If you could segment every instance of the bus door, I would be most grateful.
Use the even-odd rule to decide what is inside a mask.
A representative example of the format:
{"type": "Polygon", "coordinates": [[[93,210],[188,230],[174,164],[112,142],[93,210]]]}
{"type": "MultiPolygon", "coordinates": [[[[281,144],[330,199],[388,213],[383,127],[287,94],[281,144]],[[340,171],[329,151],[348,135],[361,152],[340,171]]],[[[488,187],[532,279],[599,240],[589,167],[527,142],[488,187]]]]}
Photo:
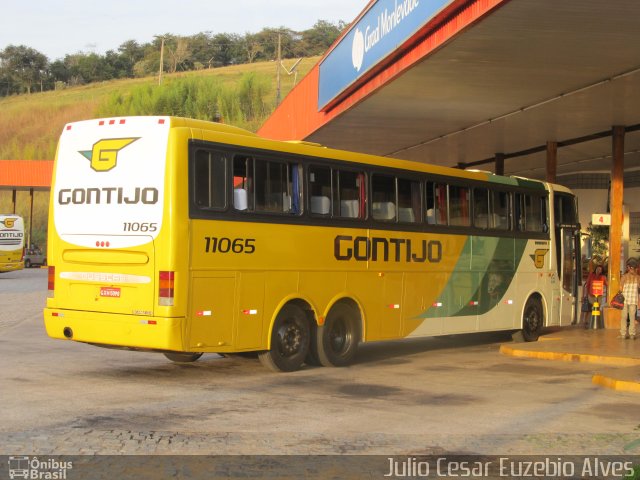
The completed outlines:
{"type": "Polygon", "coordinates": [[[561,227],[559,230],[560,250],[559,255],[560,260],[559,267],[560,291],[560,325],[566,325],[576,323],[578,306],[577,297],[580,267],[580,242],[579,234],[574,227],[561,227]]]}

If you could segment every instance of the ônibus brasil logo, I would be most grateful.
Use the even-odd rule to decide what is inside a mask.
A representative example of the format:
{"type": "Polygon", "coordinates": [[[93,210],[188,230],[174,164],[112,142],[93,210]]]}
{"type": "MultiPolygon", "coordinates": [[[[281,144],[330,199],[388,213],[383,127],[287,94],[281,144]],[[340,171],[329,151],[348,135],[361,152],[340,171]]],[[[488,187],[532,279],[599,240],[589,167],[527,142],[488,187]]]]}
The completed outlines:
{"type": "Polygon", "coordinates": [[[78,152],[81,154],[91,162],[91,168],[98,172],[106,172],[116,167],[118,152],[140,138],[140,137],[134,138],[102,139],[94,144],[92,150],[78,152]]]}

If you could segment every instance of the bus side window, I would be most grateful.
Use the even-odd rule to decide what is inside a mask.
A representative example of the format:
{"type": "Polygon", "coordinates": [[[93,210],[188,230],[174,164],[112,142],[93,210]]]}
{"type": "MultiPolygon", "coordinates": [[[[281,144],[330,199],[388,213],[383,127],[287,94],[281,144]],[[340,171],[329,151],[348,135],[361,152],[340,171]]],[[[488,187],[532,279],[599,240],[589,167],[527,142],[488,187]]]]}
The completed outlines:
{"type": "Polygon", "coordinates": [[[449,185],[449,207],[450,225],[459,226],[470,226],[469,200],[469,188],[453,185],[449,185]]]}
{"type": "Polygon", "coordinates": [[[255,211],[260,212],[297,214],[301,212],[300,204],[301,192],[300,185],[301,169],[298,164],[262,159],[255,159],[255,211]]]}
{"type": "Polygon", "coordinates": [[[254,203],[253,192],[254,180],[253,182],[254,172],[253,167],[254,161],[252,157],[240,156],[236,156],[233,161],[233,168],[234,208],[241,211],[252,211],[254,203]]]}
{"type": "Polygon", "coordinates": [[[524,231],[524,222],[525,220],[523,206],[523,194],[514,194],[514,204],[513,215],[514,227],[515,231],[524,231]]]}
{"type": "Polygon", "coordinates": [[[486,229],[489,227],[489,201],[488,190],[483,188],[473,188],[473,208],[474,226],[479,228],[486,229]]]}
{"type": "Polygon", "coordinates": [[[543,218],[542,206],[543,202],[541,197],[532,195],[524,195],[526,223],[526,231],[533,232],[543,232],[543,225],[542,216],[543,218]]]}
{"type": "Polygon", "coordinates": [[[334,192],[334,216],[346,218],[365,218],[364,206],[365,204],[365,182],[363,173],[343,170],[334,171],[335,178],[334,185],[336,185],[334,192]]]}
{"type": "Polygon", "coordinates": [[[426,202],[425,219],[428,224],[448,225],[448,212],[447,208],[448,200],[447,185],[428,181],[426,183],[426,202]]]}
{"type": "Polygon", "coordinates": [[[221,210],[226,208],[226,158],[221,153],[204,150],[197,150],[195,154],[194,185],[194,200],[197,207],[201,209],[212,209],[221,210]]]}
{"type": "Polygon", "coordinates": [[[573,197],[556,194],[554,197],[554,203],[555,225],[558,226],[562,224],[567,225],[574,225],[578,223],[576,211],[575,201],[573,197]]]}
{"type": "Polygon", "coordinates": [[[405,223],[413,223],[420,222],[422,217],[421,194],[421,185],[419,181],[404,179],[397,179],[398,191],[398,221],[405,223]]]}
{"type": "Polygon", "coordinates": [[[510,226],[509,217],[509,195],[507,192],[497,191],[489,191],[490,199],[490,216],[489,214],[490,223],[489,227],[494,229],[503,230],[509,230],[510,226]]]}
{"type": "Polygon", "coordinates": [[[309,166],[309,173],[310,207],[311,214],[322,215],[330,215],[331,211],[331,171],[329,167],[309,166]]]}
{"type": "Polygon", "coordinates": [[[395,221],[396,217],[396,180],[394,176],[374,174],[372,177],[372,188],[371,192],[372,204],[372,216],[375,220],[388,221],[395,221]]]}

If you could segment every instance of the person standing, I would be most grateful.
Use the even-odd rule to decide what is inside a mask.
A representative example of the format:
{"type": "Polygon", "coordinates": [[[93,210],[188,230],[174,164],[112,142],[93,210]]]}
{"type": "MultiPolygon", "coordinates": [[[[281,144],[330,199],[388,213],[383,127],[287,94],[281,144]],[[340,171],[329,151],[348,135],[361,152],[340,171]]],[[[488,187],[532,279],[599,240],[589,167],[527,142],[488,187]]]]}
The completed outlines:
{"type": "Polygon", "coordinates": [[[636,340],[636,327],[635,323],[638,301],[638,295],[639,277],[636,270],[638,265],[636,259],[630,259],[626,265],[626,272],[621,278],[620,284],[622,293],[624,297],[624,305],[622,311],[620,327],[620,334],[618,338],[626,339],[630,338],[636,340]]]}
{"type": "MultiPolygon", "coordinates": [[[[593,272],[589,273],[583,291],[583,298],[588,298],[589,303],[592,307],[596,301],[600,304],[603,289],[607,284],[607,279],[603,272],[603,265],[596,265],[593,272]],[[593,288],[597,286],[599,288],[593,288]]],[[[589,322],[589,312],[582,312],[586,314],[581,319],[585,327],[588,328],[589,322]]]]}

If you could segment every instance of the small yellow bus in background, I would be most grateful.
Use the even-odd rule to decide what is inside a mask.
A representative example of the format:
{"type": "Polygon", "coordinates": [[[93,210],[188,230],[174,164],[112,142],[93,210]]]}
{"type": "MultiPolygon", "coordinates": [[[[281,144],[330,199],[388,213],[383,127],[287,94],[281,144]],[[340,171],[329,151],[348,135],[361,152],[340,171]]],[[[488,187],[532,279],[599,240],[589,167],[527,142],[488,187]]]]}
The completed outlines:
{"type": "Polygon", "coordinates": [[[51,192],[48,251],[50,296],[43,316],[49,336],[109,347],[161,352],[175,362],[195,361],[205,352],[226,353],[257,352],[262,364],[275,371],[293,371],[306,365],[343,366],[353,362],[359,342],[499,330],[521,330],[526,341],[536,340],[543,326],[571,324],[575,318],[579,260],[576,197],[565,187],[537,181],[455,169],[330,149],[305,142],[273,142],[232,126],[174,117],[127,117],[76,122],[66,125],[59,141],[51,192]]]}
{"type": "Polygon", "coordinates": [[[0,214],[0,273],[24,269],[24,264],[23,260],[25,241],[24,222],[22,217],[14,214],[0,214]]]}

